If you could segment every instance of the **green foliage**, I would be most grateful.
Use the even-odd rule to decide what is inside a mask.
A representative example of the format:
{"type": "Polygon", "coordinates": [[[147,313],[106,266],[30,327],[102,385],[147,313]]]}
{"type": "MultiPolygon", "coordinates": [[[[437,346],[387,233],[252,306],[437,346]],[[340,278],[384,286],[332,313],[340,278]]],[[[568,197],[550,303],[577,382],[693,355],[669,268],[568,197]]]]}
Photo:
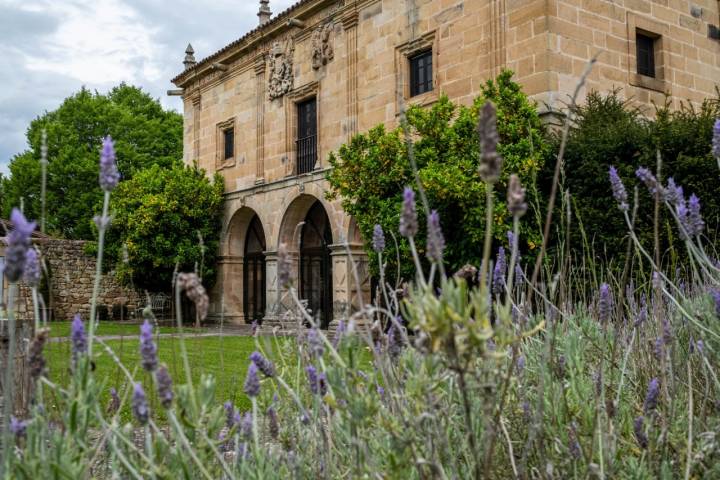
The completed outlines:
{"type": "MultiPolygon", "coordinates": [[[[661,152],[663,179],[672,174],[676,182],[683,186],[686,196],[695,193],[700,197],[710,239],[716,240],[718,231],[718,213],[720,206],[720,188],[715,180],[717,165],[711,154],[712,127],[714,120],[720,116],[720,103],[718,99],[708,100],[698,109],[687,106],[672,112],[667,105],[657,108],[655,119],[647,119],[639,110],[631,108],[616,91],[604,96],[596,92],[589,95],[585,104],[576,110],[577,120],[569,135],[564,163],[565,174],[563,188],[570,191],[576,216],[580,218],[590,243],[594,243],[595,251],[617,261],[622,259],[626,248],[627,228],[613,198],[608,178],[608,172],[611,165],[616,167],[627,188],[632,204],[633,186],[639,185],[639,207],[636,231],[645,245],[652,246],[654,202],[644,185],[639,183],[635,175],[636,168],[644,166],[655,172],[657,150],[661,152]]],[[[673,233],[674,220],[663,207],[661,211],[661,251],[665,252],[678,238],[673,233]]],[[[549,186],[555,161],[547,161],[542,183],[549,186]]],[[[571,234],[571,244],[578,248],[582,241],[580,231],[576,228],[571,234]]],[[[556,149],[561,138],[555,136],[554,142],[556,149]]]]}
{"type": "MultiPolygon", "coordinates": [[[[447,242],[446,263],[451,270],[468,263],[479,265],[485,228],[484,215],[485,184],[478,178],[479,144],[476,130],[479,110],[488,99],[496,104],[498,112],[499,151],[505,159],[502,176],[496,187],[496,205],[494,215],[493,236],[498,243],[507,243],[505,236],[512,222],[505,205],[505,192],[509,173],[518,173],[525,185],[532,185],[548,149],[543,139],[543,129],[535,106],[512,80],[512,73],[506,70],[494,81],[488,81],[479,96],[470,107],[452,104],[445,95],[429,109],[413,106],[407,111],[407,125],[415,141],[414,150],[420,177],[427,193],[430,207],[439,211],[447,242]]],[[[381,124],[365,134],[358,135],[329,158],[332,169],[327,176],[333,190],[328,194],[332,198],[341,197],[343,207],[357,222],[364,239],[371,240],[374,224],[380,224],[386,233],[398,231],[403,186],[415,184],[402,129],[388,130],[381,124]]],[[[403,278],[411,278],[414,272],[406,239],[399,239],[401,272],[403,278]]],[[[521,244],[529,251],[540,243],[535,229],[523,227],[521,244]]],[[[395,272],[397,267],[394,241],[388,240],[388,250],[384,257],[388,262],[388,272],[395,272]]],[[[368,251],[373,258],[372,265],[378,270],[374,252],[368,247],[368,251]]],[[[424,251],[424,238],[417,240],[420,252],[424,251]]],[[[535,197],[529,188],[530,204],[535,204],[535,197]]]]}
{"type": "Polygon", "coordinates": [[[177,264],[181,271],[192,271],[197,269],[207,287],[213,282],[221,228],[223,183],[218,174],[213,180],[208,179],[203,170],[179,165],[168,169],[156,165],[136,173],[135,177],[121,183],[111,197],[111,208],[113,222],[108,233],[106,249],[109,265],[116,265],[119,277],[140,287],[152,291],[166,291],[170,288],[173,272],[177,264]],[[127,263],[123,258],[123,244],[127,250],[127,263]]]}
{"type": "Polygon", "coordinates": [[[121,84],[106,95],[91,92],[84,88],[64,101],[58,109],[46,113],[32,121],[27,132],[29,149],[15,156],[10,163],[10,177],[3,180],[3,214],[6,218],[12,208],[20,205],[22,199],[26,215],[39,220],[41,213],[40,197],[41,185],[40,152],[42,130],[46,129],[48,137],[47,211],[47,231],[71,239],[93,239],[94,227],[86,220],[99,212],[102,194],[97,182],[99,171],[99,150],[103,137],[110,135],[115,141],[118,167],[124,180],[130,179],[140,170],[155,164],[167,168],[178,164],[182,156],[182,117],[178,113],[164,111],[158,101],[137,87],[121,84]]]}

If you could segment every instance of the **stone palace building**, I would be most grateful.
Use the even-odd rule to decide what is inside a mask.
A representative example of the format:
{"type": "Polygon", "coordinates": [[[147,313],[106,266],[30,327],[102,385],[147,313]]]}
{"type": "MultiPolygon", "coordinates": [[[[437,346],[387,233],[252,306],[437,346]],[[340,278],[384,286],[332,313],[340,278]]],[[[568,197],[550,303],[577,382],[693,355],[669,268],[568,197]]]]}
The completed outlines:
{"type": "Polygon", "coordinates": [[[257,318],[278,319],[277,248],[285,242],[294,261],[294,285],[324,326],[369,296],[367,261],[357,228],[338,203],[325,200],[327,157],[356,134],[381,123],[393,128],[406,104],[431,105],[443,93],[454,101],[469,104],[479,92],[481,84],[508,67],[544,112],[561,107],[569,99],[590,58],[600,55],[588,78],[587,89],[606,91],[622,87],[622,95],[641,105],[669,100],[676,106],[682,101],[699,102],[714,95],[720,79],[720,2],[713,0],[303,0],[276,16],[271,15],[269,0],[259,0],[259,27],[197,62],[189,45],[182,72],[172,80],[184,102],[184,161],[223,175],[226,189],[219,276],[212,293],[211,314],[239,324],[257,318]]]}

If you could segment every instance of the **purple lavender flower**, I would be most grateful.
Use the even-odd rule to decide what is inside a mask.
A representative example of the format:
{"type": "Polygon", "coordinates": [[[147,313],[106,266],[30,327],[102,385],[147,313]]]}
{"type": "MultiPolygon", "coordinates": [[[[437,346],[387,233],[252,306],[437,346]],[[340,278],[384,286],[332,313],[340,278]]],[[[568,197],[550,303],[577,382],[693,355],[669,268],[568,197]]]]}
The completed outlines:
{"type": "Polygon", "coordinates": [[[634,419],[633,426],[634,434],[639,446],[643,449],[647,449],[648,445],[648,438],[645,432],[644,423],[644,416],[639,416],[634,419]]]}
{"type": "Polygon", "coordinates": [[[154,371],[157,367],[158,362],[157,355],[157,347],[153,340],[153,327],[146,318],[140,329],[141,330],[140,337],[140,345],[141,363],[144,369],[150,372],[154,371]]]}
{"type": "Polygon", "coordinates": [[[647,320],[648,314],[647,300],[645,294],[642,294],[640,300],[640,307],[634,323],[634,328],[638,328],[647,320]]]}
{"type": "Polygon", "coordinates": [[[440,224],[440,218],[437,211],[433,209],[427,220],[427,257],[433,262],[438,264],[442,263],[445,246],[445,241],[440,224]]]}
{"type": "Polygon", "coordinates": [[[46,375],[46,361],[43,354],[44,347],[49,335],[49,329],[43,328],[37,331],[34,338],[30,343],[28,350],[28,360],[30,377],[32,380],[36,380],[40,377],[46,375]]]}
{"type": "Polygon", "coordinates": [[[713,299],[715,310],[716,315],[719,319],[720,317],[720,290],[716,289],[712,289],[714,290],[711,290],[711,295],[713,299]]]}
{"type": "Polygon", "coordinates": [[[713,131],[713,136],[712,143],[713,147],[712,150],[713,154],[716,159],[720,160],[720,119],[717,119],[714,124],[713,131]]]}
{"type": "Polygon", "coordinates": [[[242,417],[242,420],[238,423],[240,423],[240,434],[244,439],[248,440],[252,438],[253,426],[253,417],[250,412],[246,412],[242,417]]]}
{"type": "Polygon", "coordinates": [[[273,405],[270,405],[267,410],[266,415],[268,423],[268,428],[271,438],[275,440],[279,437],[279,426],[278,415],[276,410],[273,405]]]}
{"type": "Polygon", "coordinates": [[[480,165],[478,170],[481,178],[484,182],[495,184],[498,180],[502,171],[503,157],[497,152],[497,148],[499,141],[499,136],[497,130],[497,113],[493,102],[487,101],[481,110],[478,121],[478,130],[481,150],[480,165]]]}
{"type": "Polygon", "coordinates": [[[668,182],[667,186],[665,190],[665,200],[672,204],[676,206],[684,202],[684,194],[682,186],[677,185],[672,177],[668,178],[668,182]]]}
{"type": "Polygon", "coordinates": [[[113,190],[117,185],[120,179],[120,175],[115,162],[115,157],[114,143],[110,136],[107,136],[103,141],[100,159],[100,166],[99,183],[103,191],[109,192],[113,190]]]}
{"type": "Polygon", "coordinates": [[[657,408],[658,400],[660,389],[660,383],[658,378],[654,378],[650,381],[644,403],[644,412],[646,415],[651,412],[657,408]]]}
{"type": "Polygon", "coordinates": [[[338,323],[332,342],[332,348],[337,349],[345,333],[346,327],[344,320],[341,319],[338,323]]]}
{"type": "Polygon", "coordinates": [[[705,224],[701,214],[701,207],[699,198],[694,194],[692,194],[689,199],[688,204],[687,229],[689,236],[697,236],[701,234],[704,228],[705,224]]]}
{"type": "Polygon", "coordinates": [[[266,377],[274,377],[275,371],[273,363],[266,358],[258,351],[254,351],[250,356],[250,359],[257,367],[266,377]]]}
{"type": "Polygon", "coordinates": [[[518,376],[522,376],[525,370],[526,360],[525,355],[521,355],[517,358],[516,363],[516,367],[518,376]]]}
{"type": "Polygon", "coordinates": [[[84,327],[84,324],[79,314],[76,314],[71,325],[71,334],[72,352],[73,360],[76,361],[80,356],[85,354],[87,349],[87,339],[84,327]]]}
{"type": "Polygon", "coordinates": [[[15,416],[11,416],[10,421],[10,428],[9,426],[10,431],[16,438],[20,438],[25,437],[28,422],[17,418],[15,416]]]}
{"type": "Polygon", "coordinates": [[[132,412],[133,414],[140,424],[145,425],[149,419],[149,409],[145,393],[140,383],[135,383],[132,398],[132,412]]]}
{"type": "Polygon", "coordinates": [[[704,353],[704,343],[702,339],[700,339],[695,342],[695,347],[698,353],[701,355],[704,353]]]}
{"type": "Polygon", "coordinates": [[[315,395],[319,395],[323,396],[326,394],[327,388],[325,377],[325,373],[318,373],[316,368],[312,364],[305,368],[307,374],[311,392],[315,395]]]}
{"type": "Polygon", "coordinates": [[[373,231],[373,236],[372,240],[373,250],[378,253],[382,252],[385,248],[385,238],[383,230],[380,224],[375,224],[373,231]]]}
{"type": "Polygon", "coordinates": [[[15,282],[19,281],[23,274],[26,262],[26,253],[30,246],[30,237],[36,226],[36,222],[28,222],[23,214],[17,208],[13,208],[10,219],[13,228],[6,237],[7,247],[5,251],[5,262],[4,273],[10,282],[15,282]]]}
{"type": "Polygon", "coordinates": [[[251,327],[252,336],[254,336],[257,334],[259,327],[257,320],[253,320],[251,327]]]}
{"type": "Polygon", "coordinates": [[[614,198],[618,203],[621,210],[627,211],[629,207],[628,202],[628,197],[627,192],[623,183],[621,179],[618,174],[617,169],[612,165],[609,170],[609,174],[611,186],[614,198]]]}
{"type": "Polygon", "coordinates": [[[612,304],[612,300],[610,292],[610,288],[607,283],[603,283],[600,287],[600,290],[598,304],[598,310],[599,320],[602,324],[608,322],[611,316],[612,304]]]}
{"type": "Polygon", "coordinates": [[[496,295],[502,294],[505,289],[507,267],[505,249],[500,246],[493,272],[492,293],[496,295]]]}
{"type": "Polygon", "coordinates": [[[33,248],[29,248],[26,253],[24,272],[24,276],[23,277],[25,282],[32,287],[37,287],[40,281],[41,273],[38,255],[37,251],[33,248]]]}
{"type": "Polygon", "coordinates": [[[172,405],[173,398],[174,396],[172,387],[173,385],[172,380],[167,368],[163,363],[156,371],[156,376],[158,396],[163,407],[167,409],[172,405]]]}
{"type": "MultiPolygon", "coordinates": [[[[401,354],[404,344],[402,335],[397,326],[395,322],[393,322],[388,331],[387,338],[388,347],[388,352],[391,358],[397,358],[401,354]]],[[[397,317],[396,321],[398,322],[401,320],[397,317]]]]}
{"type": "Polygon", "coordinates": [[[636,170],[636,175],[646,186],[653,197],[659,192],[662,194],[662,188],[654,175],[646,167],[641,167],[636,170]]]}
{"type": "Polygon", "coordinates": [[[226,425],[228,429],[231,429],[235,424],[236,415],[237,411],[234,407],[232,402],[226,401],[224,404],[224,408],[226,415],[226,425]]]}
{"type": "Polygon", "coordinates": [[[575,459],[579,459],[582,455],[581,448],[577,438],[577,424],[573,421],[570,425],[568,429],[568,449],[571,457],[575,459]]]}
{"type": "Polygon", "coordinates": [[[307,342],[308,348],[311,354],[316,357],[321,357],[324,353],[324,346],[322,338],[320,333],[317,328],[313,327],[308,330],[307,335],[307,342]]]}
{"type": "Polygon", "coordinates": [[[107,410],[110,415],[115,415],[119,409],[121,402],[116,388],[111,387],[109,392],[110,394],[110,401],[108,405],[107,410]]]}
{"type": "Polygon", "coordinates": [[[402,235],[406,237],[413,237],[417,234],[418,228],[417,214],[415,202],[415,193],[411,188],[406,187],[403,194],[403,201],[400,220],[399,230],[402,235]]]}
{"type": "Polygon", "coordinates": [[[515,217],[522,217],[526,212],[528,207],[525,201],[525,196],[526,192],[520,181],[519,176],[513,173],[510,177],[508,185],[507,200],[508,211],[515,217]]]}
{"type": "Polygon", "coordinates": [[[664,345],[663,338],[661,337],[657,337],[653,345],[653,355],[655,356],[656,360],[660,361],[663,359],[664,355],[664,345]]]}
{"type": "Polygon", "coordinates": [[[255,397],[259,395],[260,391],[260,382],[257,374],[258,368],[255,363],[251,362],[248,368],[247,374],[244,385],[244,392],[250,397],[255,397]]]}

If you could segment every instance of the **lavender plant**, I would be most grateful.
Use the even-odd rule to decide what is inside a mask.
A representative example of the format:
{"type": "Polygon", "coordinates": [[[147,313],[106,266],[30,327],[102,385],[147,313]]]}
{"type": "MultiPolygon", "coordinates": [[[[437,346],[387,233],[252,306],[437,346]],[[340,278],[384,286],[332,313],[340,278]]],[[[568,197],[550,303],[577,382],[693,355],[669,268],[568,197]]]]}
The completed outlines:
{"type": "MultiPolygon", "coordinates": [[[[120,362],[111,346],[95,335],[92,315],[87,332],[80,316],[73,321],[69,358],[73,370],[68,385],[55,384],[46,377],[47,330],[38,330],[29,346],[31,379],[45,393],[35,397],[27,414],[10,419],[4,468],[7,478],[303,478],[713,478],[720,475],[718,351],[720,344],[720,272],[705,252],[699,196],[686,200],[675,181],[661,186],[648,171],[638,179],[664,195],[662,202],[677,219],[694,266],[685,277],[657,262],[633,232],[627,190],[611,167],[609,184],[634,246],[633,268],[650,273],[641,285],[623,285],[607,270],[580,303],[558,305],[559,291],[551,284],[525,279],[519,265],[519,223],[526,212],[525,192],[517,177],[510,177],[506,214],[514,218],[508,248],[491,268],[490,245],[484,252],[483,263],[449,276],[442,271],[444,242],[439,215],[430,213],[425,233],[418,224],[414,190],[405,189],[399,233],[409,238],[417,267],[423,264],[411,239],[426,234],[431,272],[417,268],[417,278],[404,290],[387,282],[380,254],[382,302],[362,306],[342,319],[332,339],[315,325],[312,314],[304,310],[293,285],[287,250],[280,246],[277,280],[288,300],[298,307],[290,311],[299,328],[311,327],[285,343],[275,335],[254,334],[255,348],[237,382],[251,408],[247,412],[217,397],[214,378],[205,375],[193,382],[178,308],[179,340],[186,379],[171,377],[172,370],[157,360],[164,344],[154,337],[150,321],[140,327],[137,348],[142,369],[132,369],[120,362]],[[108,383],[91,368],[101,351],[115,359],[121,375],[109,409],[99,403],[108,383]],[[512,285],[521,281],[533,294],[533,301],[512,285]],[[659,339],[662,353],[654,357],[655,339],[659,339]],[[123,418],[121,412],[129,408],[133,417],[123,418]]],[[[486,106],[478,129],[484,158],[478,177],[491,191],[503,166],[494,145],[492,106],[486,106]]],[[[209,302],[200,277],[194,273],[179,273],[175,282],[176,301],[184,291],[204,318],[209,302]]],[[[372,239],[374,251],[383,253],[386,233],[377,227],[372,239]]],[[[104,152],[106,178],[108,186],[114,177],[104,152]]],[[[488,231],[493,220],[492,196],[488,197],[488,231]]]]}

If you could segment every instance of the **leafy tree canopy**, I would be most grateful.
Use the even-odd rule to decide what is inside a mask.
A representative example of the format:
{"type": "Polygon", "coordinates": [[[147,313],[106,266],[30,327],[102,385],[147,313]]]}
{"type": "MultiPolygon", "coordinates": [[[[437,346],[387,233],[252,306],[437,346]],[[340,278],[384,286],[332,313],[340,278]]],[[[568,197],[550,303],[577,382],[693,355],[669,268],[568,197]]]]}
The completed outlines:
{"type": "Polygon", "coordinates": [[[219,174],[210,180],[202,169],[180,165],[164,168],[156,164],[137,173],[132,179],[121,182],[111,196],[111,208],[113,222],[108,232],[106,248],[108,264],[116,266],[119,278],[138,287],[152,291],[166,291],[170,289],[173,273],[177,263],[181,271],[192,271],[198,269],[207,287],[214,280],[216,257],[218,249],[222,219],[223,182],[219,174]]]}
{"type": "Polygon", "coordinates": [[[29,149],[12,158],[9,166],[10,176],[3,180],[3,213],[6,219],[12,208],[23,203],[26,216],[39,220],[41,212],[40,198],[41,184],[40,158],[42,131],[46,129],[48,140],[47,200],[46,220],[49,233],[72,239],[91,239],[94,235],[93,216],[99,209],[102,194],[98,185],[99,151],[103,137],[109,135],[115,140],[118,167],[124,180],[130,179],[141,169],[154,165],[167,168],[179,164],[182,154],[182,116],[176,112],[164,111],[159,102],[137,87],[121,84],[105,95],[85,89],[66,99],[58,109],[44,114],[32,121],[26,133],[29,149]]]}
{"type": "MultiPolygon", "coordinates": [[[[647,117],[648,111],[640,111],[622,98],[618,90],[607,94],[590,92],[585,103],[576,109],[576,120],[570,131],[564,161],[563,191],[570,191],[576,227],[566,234],[570,236],[570,243],[575,250],[586,246],[602,258],[614,261],[616,266],[622,266],[627,244],[627,225],[612,196],[608,174],[610,166],[616,167],[628,190],[630,203],[634,203],[634,186],[638,186],[638,208],[635,229],[642,242],[649,247],[653,245],[654,199],[646,188],[637,178],[635,172],[641,166],[656,170],[658,152],[662,160],[661,176],[664,184],[669,176],[684,189],[685,196],[696,193],[701,199],[707,238],[716,245],[720,224],[717,213],[720,209],[720,192],[716,179],[717,164],[711,153],[712,131],[715,119],[720,117],[720,98],[707,99],[698,109],[686,104],[672,111],[669,104],[656,106],[653,117],[647,117]]],[[[684,251],[676,233],[674,220],[665,208],[660,208],[660,248],[665,260],[668,253],[684,251]]],[[[554,162],[547,162],[545,171],[541,173],[541,184],[550,185],[554,162]]],[[[561,141],[558,133],[552,141],[556,149],[561,141]]]]}
{"type": "MultiPolygon", "coordinates": [[[[511,228],[512,219],[507,212],[505,200],[508,177],[517,172],[525,185],[532,185],[549,148],[544,139],[544,131],[535,106],[512,80],[512,72],[505,71],[495,80],[488,81],[482,88],[482,93],[470,107],[455,105],[444,96],[430,108],[410,107],[407,113],[407,125],[414,139],[414,152],[421,180],[427,192],[430,208],[438,210],[447,242],[446,261],[449,269],[456,269],[467,263],[480,265],[485,227],[485,185],[480,179],[477,172],[480,151],[477,127],[479,111],[488,99],[497,106],[499,142],[498,150],[505,159],[502,176],[496,187],[496,205],[494,215],[493,235],[497,243],[507,244],[506,232],[511,228]]],[[[331,185],[330,198],[341,197],[344,210],[355,218],[365,240],[371,239],[374,225],[380,224],[388,236],[388,250],[383,258],[388,261],[388,272],[394,272],[397,267],[395,246],[388,234],[398,232],[399,218],[403,187],[415,184],[402,129],[388,131],[382,124],[363,134],[357,135],[335,155],[331,155],[328,179],[331,185]]],[[[521,246],[524,251],[531,251],[541,242],[531,220],[523,223],[521,246]]],[[[405,278],[413,278],[413,264],[406,239],[399,239],[401,275],[405,278]]],[[[534,190],[529,187],[528,192],[531,205],[537,204],[534,190]]],[[[377,270],[375,256],[368,244],[367,249],[373,260],[370,264],[377,270]]],[[[418,238],[418,247],[424,251],[424,238],[418,238]]],[[[419,216],[424,217],[423,209],[418,204],[419,216]]]]}

